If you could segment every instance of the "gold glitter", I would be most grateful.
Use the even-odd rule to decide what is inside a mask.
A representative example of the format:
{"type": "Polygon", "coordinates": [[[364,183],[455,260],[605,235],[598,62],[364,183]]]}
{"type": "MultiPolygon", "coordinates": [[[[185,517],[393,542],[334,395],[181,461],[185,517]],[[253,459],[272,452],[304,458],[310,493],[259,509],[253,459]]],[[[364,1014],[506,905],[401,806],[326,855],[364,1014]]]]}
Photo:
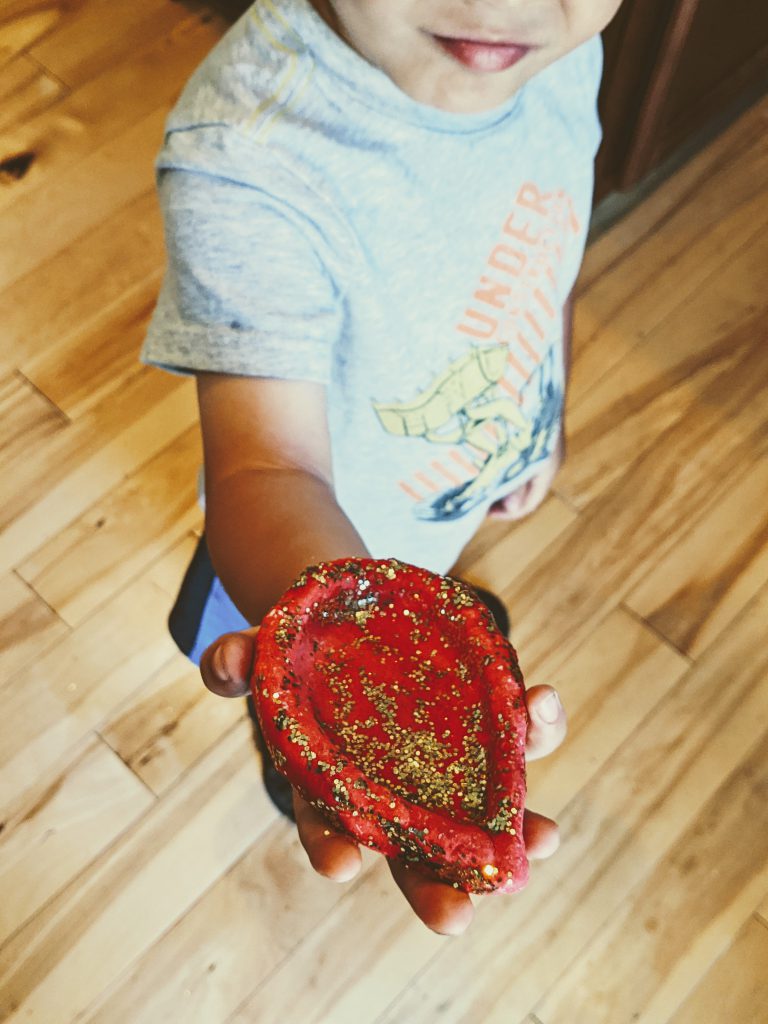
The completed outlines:
{"type": "Polygon", "coordinates": [[[271,750],[272,757],[275,765],[279,771],[284,771],[287,764],[287,759],[281,750],[271,750]]]}
{"type": "Polygon", "coordinates": [[[512,821],[517,813],[517,809],[511,806],[511,798],[505,795],[500,801],[496,815],[486,822],[486,828],[494,832],[507,832],[508,834],[515,835],[516,831],[512,826],[512,821]]]}
{"type": "Polygon", "coordinates": [[[338,806],[345,810],[352,809],[353,805],[349,795],[349,793],[341,779],[337,778],[333,780],[333,792],[334,798],[338,806]]]}
{"type": "MultiPolygon", "coordinates": [[[[313,772],[328,773],[326,798],[309,801],[345,832],[351,817],[367,820],[361,843],[380,849],[382,832],[407,862],[426,862],[446,882],[471,893],[495,889],[499,868],[467,858],[446,866],[444,848],[426,838],[428,830],[408,826],[408,805],[445,812],[454,821],[472,820],[489,831],[516,835],[517,809],[499,781],[495,788],[494,815],[487,821],[489,793],[487,750],[493,735],[514,736],[514,727],[502,714],[490,720],[487,695],[498,672],[516,671],[511,660],[489,654],[480,629],[467,631],[464,610],[478,604],[473,591],[446,577],[429,594],[405,588],[407,567],[393,559],[375,566],[374,573],[353,561],[307,569],[303,578],[329,590],[298,616],[281,610],[272,631],[286,655],[301,633],[306,639],[304,653],[282,684],[288,695],[276,691],[273,698],[295,700],[300,716],[309,711],[330,745],[336,765],[317,758],[303,730],[285,708],[275,708],[275,726],[284,734],[280,743],[294,743],[313,772]],[[323,629],[344,626],[344,641],[331,649],[323,641],[323,629]],[[404,800],[406,813],[389,818],[382,815],[399,808],[396,796],[404,800]],[[352,764],[362,775],[353,781],[348,773],[352,764]],[[402,571],[401,585],[387,586],[402,571]],[[377,618],[389,643],[377,631],[377,618]],[[371,838],[368,824],[379,838],[371,838]]],[[[482,624],[477,613],[470,616],[473,626],[482,624]]]]}

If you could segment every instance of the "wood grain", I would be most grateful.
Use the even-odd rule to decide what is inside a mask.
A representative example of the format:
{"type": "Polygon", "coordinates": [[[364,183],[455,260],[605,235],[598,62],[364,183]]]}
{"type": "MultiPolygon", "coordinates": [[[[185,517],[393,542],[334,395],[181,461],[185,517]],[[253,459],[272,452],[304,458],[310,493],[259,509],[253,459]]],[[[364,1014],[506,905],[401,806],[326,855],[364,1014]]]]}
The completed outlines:
{"type": "Polygon", "coordinates": [[[698,521],[670,552],[627,596],[626,603],[683,652],[695,658],[725,629],[738,612],[768,580],[768,460],[763,459],[753,466],[746,466],[742,478],[734,480],[730,493],[698,521]]]}
{"type": "Polygon", "coordinates": [[[178,654],[159,670],[139,692],[135,694],[99,727],[99,732],[120,758],[152,792],[160,796],[182,777],[189,768],[218,743],[231,728],[246,715],[245,700],[219,700],[203,686],[199,671],[185,656],[178,654]]]}
{"type": "Polygon", "coordinates": [[[61,618],[27,585],[13,572],[0,576],[0,679],[8,679],[19,669],[67,633],[68,628],[61,618]]]}
{"type": "Polygon", "coordinates": [[[26,454],[63,431],[69,422],[67,416],[43,395],[18,371],[0,378],[0,467],[5,469],[22,460],[26,454]]]}
{"type": "Polygon", "coordinates": [[[768,929],[759,918],[751,917],[740,931],[731,947],[717,960],[670,1020],[670,1024],[720,1024],[722,1020],[737,1021],[741,1024],[763,1024],[768,998],[768,929]]]}
{"type": "Polygon", "coordinates": [[[88,509],[86,513],[56,535],[30,558],[18,565],[17,572],[69,626],[76,626],[117,592],[204,518],[198,500],[194,467],[203,464],[199,428],[188,429],[110,492],[107,498],[88,509]]]}
{"type": "MultiPolygon", "coordinates": [[[[50,339],[44,350],[37,353],[21,365],[26,378],[61,411],[75,421],[141,371],[138,356],[157,297],[161,276],[159,268],[156,273],[150,273],[125,292],[121,299],[81,326],[79,330],[50,339]]],[[[149,254],[145,254],[145,267],[148,271],[149,254]]]]}
{"type": "Polygon", "coordinates": [[[13,800],[58,764],[63,757],[117,707],[139,689],[145,680],[175,655],[175,646],[166,632],[167,595],[145,579],[140,579],[98,612],[10,679],[5,680],[0,692],[0,807],[13,800]]]}
{"type": "MultiPolygon", "coordinates": [[[[448,1000],[454,1021],[480,1021],[499,1002],[505,1005],[512,1020],[525,1017],[601,927],[607,927],[634,892],[697,823],[706,822],[704,832],[715,822],[705,816],[711,801],[764,740],[768,722],[766,691],[768,653],[761,651],[758,660],[752,657],[768,611],[768,592],[763,592],[740,618],[718,649],[712,650],[679,681],[618,749],[608,764],[570,801],[559,817],[563,842],[556,858],[537,867],[531,886],[513,899],[485,901],[479,909],[477,925],[459,942],[448,946],[425,967],[415,965],[415,978],[376,1020],[380,1024],[403,1020],[419,1024],[439,1018],[439,1005],[448,1000]]],[[[747,870],[762,870],[765,847],[746,848],[747,870]]],[[[634,956],[635,944],[617,945],[617,964],[634,956]]],[[[656,958],[663,963],[662,946],[656,946],[656,958]]],[[[693,941],[699,932],[693,927],[687,933],[693,941]]],[[[569,988],[569,998],[578,999],[578,991],[569,988]]],[[[563,773],[569,762],[562,751],[563,773]]],[[[671,900],[676,890],[666,890],[671,900]]]]}
{"type": "Polygon", "coordinates": [[[153,160],[161,142],[167,110],[165,104],[53,179],[45,190],[36,190],[21,196],[5,210],[0,225],[0,289],[7,288],[122,207],[151,189],[154,177],[153,160]]]}
{"type": "Polygon", "coordinates": [[[169,609],[172,600],[176,598],[185,573],[191,561],[199,539],[199,532],[192,531],[165,553],[162,559],[155,562],[148,570],[145,575],[147,580],[164,592],[169,600],[169,609]]]}
{"type": "MultiPolygon", "coordinates": [[[[702,188],[706,188],[709,180],[718,174],[720,182],[727,182],[729,196],[732,185],[732,174],[737,174],[745,154],[763,134],[768,124],[768,101],[757,103],[725,129],[706,147],[702,149],[670,177],[665,180],[640,203],[631,209],[607,231],[592,241],[587,249],[575,292],[580,298],[599,280],[629,261],[638,247],[655,236],[670,218],[685,217],[699,202],[702,188]]],[[[701,216],[707,216],[707,210],[700,210],[701,216]]]]}
{"type": "MultiPolygon", "coordinates": [[[[350,889],[312,875],[306,868],[306,856],[286,821],[272,823],[252,849],[204,895],[196,907],[144,957],[107,998],[83,1019],[90,1024],[112,1024],[182,1018],[190,1024],[207,1024],[211,1021],[237,1020],[265,1022],[269,1020],[341,1020],[334,1007],[332,1017],[323,1017],[320,1006],[306,1019],[298,1008],[323,998],[328,988],[324,974],[329,966],[338,975],[343,969],[328,945],[317,955],[317,946],[310,969],[324,976],[318,985],[312,987],[312,974],[304,971],[306,938],[325,932],[328,919],[342,906],[355,906],[358,930],[361,924],[357,896],[372,874],[370,860],[361,880],[350,889]],[[302,985],[298,986],[293,972],[289,998],[281,1016],[275,1016],[278,1004],[260,997],[251,1005],[243,1001],[261,981],[299,957],[302,985]],[[304,992],[306,984],[314,991],[304,992]]],[[[421,933],[423,942],[437,946],[439,938],[421,933]]],[[[379,885],[392,903],[391,886],[379,885]]],[[[370,945],[370,917],[365,944],[370,945]]]]}
{"type": "MultiPolygon", "coordinates": [[[[332,1021],[336,1024],[351,1024],[362,1019],[374,1022],[392,998],[395,987],[413,976],[422,964],[427,963],[445,947],[447,940],[427,931],[415,918],[394,886],[384,863],[375,863],[350,893],[339,901],[290,959],[283,962],[243,1003],[232,1017],[224,1018],[228,1024],[245,1024],[256,1019],[262,1024],[274,1024],[291,1018],[313,1024],[332,1021]],[[334,950],[333,969],[329,972],[327,950],[334,950]],[[296,987],[296,971],[303,978],[302,987],[296,987]]],[[[443,1015],[451,1003],[440,1000],[443,1015]]]]}
{"type": "Polygon", "coordinates": [[[543,503],[537,515],[516,523],[488,520],[482,525],[465,549],[452,570],[453,575],[497,592],[509,586],[576,518],[576,513],[554,493],[543,503]]]}
{"type": "MultiPolygon", "coordinates": [[[[755,202],[741,215],[739,256],[726,247],[719,249],[722,260],[710,256],[710,273],[691,294],[681,296],[680,304],[638,344],[634,344],[619,366],[606,373],[581,401],[573,397],[568,409],[569,460],[558,478],[558,491],[580,509],[620,474],[628,459],[641,457],[671,427],[706,402],[715,406],[727,404],[728,396],[723,394],[716,375],[725,368],[742,331],[760,337],[765,327],[759,299],[768,252],[764,228],[754,229],[767,208],[764,199],[755,202]]],[[[615,320],[608,331],[622,347],[625,334],[615,320]]],[[[637,338],[642,325],[625,328],[637,338]]]]}
{"type": "Polygon", "coordinates": [[[74,15],[77,10],[83,6],[82,0],[76,0],[72,3],[54,2],[40,4],[34,0],[10,0],[4,4],[0,17],[0,48],[13,54],[27,49],[53,29],[57,25],[74,15]]]}
{"type": "MultiPolygon", "coordinates": [[[[45,367],[45,354],[49,347],[68,346],[71,338],[86,337],[117,319],[116,311],[132,307],[137,293],[145,287],[148,280],[155,283],[162,260],[162,239],[160,217],[153,190],[132,201],[12,286],[0,293],[4,313],[3,330],[9,346],[0,353],[0,363],[12,372],[16,366],[27,365],[36,374],[36,356],[45,367]],[[39,302],[40,292],[46,293],[46,302],[39,302]]],[[[81,364],[82,379],[76,387],[85,390],[91,382],[92,365],[100,366],[98,359],[81,364]]]]}
{"type": "MultiPolygon", "coordinates": [[[[6,182],[10,187],[0,190],[0,209],[18,201],[20,197],[52,183],[69,168],[164,104],[169,105],[174,101],[184,77],[188,76],[220,35],[217,25],[194,18],[187,18],[176,24],[172,32],[147,35],[131,52],[129,59],[108,61],[99,73],[86,79],[74,90],[66,90],[54,105],[7,122],[0,144],[0,162],[14,154],[25,154],[28,158],[22,174],[6,182]]],[[[111,27],[104,40],[116,40],[111,27]]]]}
{"type": "Polygon", "coordinates": [[[10,125],[34,116],[55,103],[67,90],[63,84],[26,55],[14,55],[7,59],[3,59],[4,54],[0,50],[0,130],[4,130],[10,125]]]}
{"type": "MultiPolygon", "coordinates": [[[[724,333],[708,353],[693,354],[686,364],[689,373],[680,376],[681,390],[689,387],[698,367],[699,391],[695,406],[680,403],[689,413],[680,419],[659,379],[653,388],[673,420],[653,429],[648,450],[624,464],[624,471],[581,515],[516,582],[514,591],[505,591],[516,630],[516,639],[529,665],[548,667],[568,653],[568,644],[593,626],[611,602],[621,601],[643,574],[664,557],[692,521],[728,493],[747,451],[761,458],[766,437],[762,420],[768,399],[768,357],[754,341],[768,326],[765,314],[724,333]]],[[[617,401],[613,420],[628,404],[617,401]]],[[[581,458],[574,443],[574,464],[581,458]]]]}
{"type": "Polygon", "coordinates": [[[157,804],[132,828],[120,844],[104,852],[83,878],[67,887],[7,944],[0,955],[0,1014],[10,1021],[73,1021],[178,919],[184,916],[211,885],[237,861],[271,823],[276,813],[268,807],[246,722],[221,742],[207,759],[190,771],[183,786],[175,787],[164,801],[157,804]]]}
{"type": "MultiPolygon", "coordinates": [[[[710,275],[717,275],[755,230],[755,221],[764,223],[766,212],[766,182],[768,178],[768,143],[764,132],[759,131],[737,161],[728,161],[698,181],[687,201],[672,209],[624,258],[610,266],[581,290],[575,321],[574,356],[569,391],[571,406],[610,368],[619,367],[626,352],[646,337],[676,307],[680,306],[710,275]]],[[[762,127],[768,117],[768,100],[761,105],[762,117],[754,117],[754,128],[762,127]]]]}
{"type": "Polygon", "coordinates": [[[72,880],[153,804],[153,797],[121,760],[98,738],[90,736],[74,750],[71,760],[55,776],[46,778],[26,792],[22,801],[5,808],[0,838],[0,943],[4,942],[53,896],[72,880]]]}
{"type": "MultiPolygon", "coordinates": [[[[768,851],[764,842],[768,831],[768,732],[751,749],[747,747],[739,767],[731,773],[661,863],[595,938],[535,1010],[543,1024],[594,1024],[634,1020],[647,1024],[670,1017],[699,975],[703,963],[712,963],[729,947],[732,935],[768,884],[768,851]],[[622,953],[617,948],[616,937],[622,937],[622,953]]],[[[740,1016],[721,1015],[720,1020],[741,1020],[740,1016]]]]}
{"type": "Polygon", "coordinates": [[[142,48],[147,41],[167,34],[194,16],[186,5],[155,0],[145,0],[140,4],[115,4],[109,0],[77,0],[76,4],[59,3],[64,15],[29,47],[29,53],[45,67],[70,86],[75,86],[96,76],[105,68],[116,61],[124,60],[135,48],[142,48]]]}
{"type": "Polygon", "coordinates": [[[130,378],[120,395],[105,402],[72,426],[49,446],[38,448],[31,458],[14,460],[13,469],[21,487],[10,495],[10,503],[0,507],[0,522],[5,528],[0,540],[0,567],[17,564],[84,512],[98,499],[172,442],[175,437],[192,426],[197,417],[197,404],[194,386],[191,382],[161,376],[149,370],[130,378]]]}

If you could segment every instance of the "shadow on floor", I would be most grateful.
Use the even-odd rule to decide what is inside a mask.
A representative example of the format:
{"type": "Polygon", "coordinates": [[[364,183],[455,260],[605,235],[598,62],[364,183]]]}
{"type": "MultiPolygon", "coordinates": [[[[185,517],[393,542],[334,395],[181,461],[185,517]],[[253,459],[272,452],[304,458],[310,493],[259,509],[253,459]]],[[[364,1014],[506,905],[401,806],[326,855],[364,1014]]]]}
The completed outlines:
{"type": "Polygon", "coordinates": [[[227,21],[234,22],[252,5],[253,0],[174,0],[178,3],[192,11],[202,13],[207,11],[222,18],[227,21]]]}

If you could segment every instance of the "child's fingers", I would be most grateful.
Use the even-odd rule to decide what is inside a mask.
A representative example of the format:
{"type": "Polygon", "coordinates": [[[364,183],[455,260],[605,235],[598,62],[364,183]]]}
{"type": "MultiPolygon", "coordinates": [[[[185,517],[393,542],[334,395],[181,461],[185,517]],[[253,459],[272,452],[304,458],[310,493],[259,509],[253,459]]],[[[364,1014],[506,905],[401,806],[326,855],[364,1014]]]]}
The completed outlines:
{"type": "Polygon", "coordinates": [[[531,761],[548,755],[560,746],[566,736],[567,728],[567,720],[557,692],[550,686],[536,686],[529,689],[525,695],[529,714],[529,726],[526,744],[526,760],[531,761]]]}
{"type": "Polygon", "coordinates": [[[358,874],[362,863],[359,847],[353,840],[334,831],[318,811],[300,797],[294,789],[293,802],[299,838],[315,871],[331,880],[342,883],[349,881],[358,874]]]}
{"type": "Polygon", "coordinates": [[[554,821],[535,812],[527,810],[524,812],[523,831],[527,857],[532,860],[538,860],[545,859],[553,855],[559,847],[560,843],[558,826],[554,821]]]}
{"type": "Polygon", "coordinates": [[[226,634],[220,637],[203,652],[200,662],[200,669],[203,680],[207,688],[217,695],[227,697],[243,697],[250,691],[250,680],[254,657],[254,646],[253,639],[258,631],[258,626],[238,633],[226,634]]]}
{"type": "Polygon", "coordinates": [[[413,910],[423,923],[434,932],[443,935],[457,935],[463,933],[468,927],[474,915],[474,908],[468,895],[446,883],[437,881],[424,875],[417,867],[411,866],[401,860],[390,859],[388,862],[393,878],[413,910]]]}

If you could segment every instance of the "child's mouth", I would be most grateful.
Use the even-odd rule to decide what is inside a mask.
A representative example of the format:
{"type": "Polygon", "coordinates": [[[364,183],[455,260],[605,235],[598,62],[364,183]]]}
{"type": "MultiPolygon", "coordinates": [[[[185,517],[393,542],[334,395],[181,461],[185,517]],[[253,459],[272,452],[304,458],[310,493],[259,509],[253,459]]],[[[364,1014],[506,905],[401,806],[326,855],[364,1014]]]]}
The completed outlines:
{"type": "Polygon", "coordinates": [[[433,34],[434,39],[446,52],[460,63],[474,71],[483,72],[500,72],[509,68],[525,57],[532,47],[511,43],[497,43],[438,36],[433,34]]]}

